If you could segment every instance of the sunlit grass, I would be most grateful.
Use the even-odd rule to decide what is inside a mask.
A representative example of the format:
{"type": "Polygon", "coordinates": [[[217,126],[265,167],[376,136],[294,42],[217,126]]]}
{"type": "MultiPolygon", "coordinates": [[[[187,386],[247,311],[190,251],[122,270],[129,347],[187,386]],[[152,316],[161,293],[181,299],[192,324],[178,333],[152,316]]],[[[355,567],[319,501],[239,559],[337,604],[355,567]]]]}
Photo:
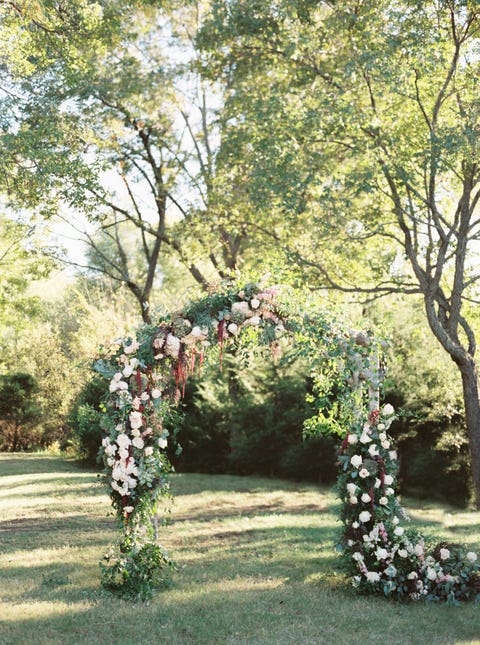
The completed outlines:
{"type": "MultiPolygon", "coordinates": [[[[334,544],[339,525],[337,517],[338,506],[332,491],[308,485],[266,479],[197,475],[173,476],[175,499],[170,515],[172,524],[161,531],[161,541],[179,565],[171,586],[145,605],[123,602],[101,590],[98,561],[117,535],[108,500],[94,473],[82,470],[73,463],[50,455],[0,455],[0,643],[7,645],[59,643],[70,645],[93,643],[124,645],[148,644],[257,643],[271,644],[368,643],[480,643],[480,605],[456,607],[402,604],[355,596],[339,570],[334,544]]],[[[415,524],[431,537],[469,543],[471,548],[480,548],[479,514],[413,500],[404,500],[415,524]]]]}

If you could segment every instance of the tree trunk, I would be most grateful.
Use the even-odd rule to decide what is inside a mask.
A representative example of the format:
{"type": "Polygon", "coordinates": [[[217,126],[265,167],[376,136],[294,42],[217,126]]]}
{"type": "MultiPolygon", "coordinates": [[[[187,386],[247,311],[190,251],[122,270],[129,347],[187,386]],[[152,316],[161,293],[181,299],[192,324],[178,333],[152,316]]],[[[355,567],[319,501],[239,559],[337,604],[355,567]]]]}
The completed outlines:
{"type": "Polygon", "coordinates": [[[458,365],[461,372],[462,380],[466,422],[469,444],[471,469],[475,498],[476,509],[480,509],[480,407],[478,377],[477,368],[474,359],[469,356],[465,361],[458,365]]]}

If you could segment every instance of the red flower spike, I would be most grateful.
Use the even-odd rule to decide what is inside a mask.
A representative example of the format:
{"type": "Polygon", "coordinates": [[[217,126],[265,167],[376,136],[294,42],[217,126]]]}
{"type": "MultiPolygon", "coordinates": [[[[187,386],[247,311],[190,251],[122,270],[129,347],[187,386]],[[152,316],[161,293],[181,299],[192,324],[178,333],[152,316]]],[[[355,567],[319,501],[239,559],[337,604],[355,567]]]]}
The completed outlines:
{"type": "Polygon", "coordinates": [[[370,425],[377,425],[379,419],[380,411],[377,409],[371,411],[368,417],[368,421],[370,425]]]}
{"type": "Polygon", "coordinates": [[[141,377],[141,373],[140,369],[137,369],[136,374],[137,393],[140,394],[141,394],[142,382],[141,377]]]}
{"type": "Polygon", "coordinates": [[[346,449],[348,445],[348,443],[349,433],[347,433],[340,447],[339,454],[340,455],[344,454],[343,453],[346,449]]]}
{"type": "Polygon", "coordinates": [[[224,340],[226,336],[225,324],[225,320],[220,320],[217,332],[217,337],[219,344],[220,348],[219,367],[220,371],[222,371],[223,365],[223,348],[224,340]]]}

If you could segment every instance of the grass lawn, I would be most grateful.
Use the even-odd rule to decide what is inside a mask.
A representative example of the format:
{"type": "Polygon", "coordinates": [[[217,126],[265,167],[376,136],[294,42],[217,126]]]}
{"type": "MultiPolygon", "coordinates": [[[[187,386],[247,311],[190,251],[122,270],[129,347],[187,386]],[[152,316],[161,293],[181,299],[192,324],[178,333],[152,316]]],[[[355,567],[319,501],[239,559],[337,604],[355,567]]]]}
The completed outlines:
{"type": "MultiPolygon", "coordinates": [[[[93,472],[80,469],[76,464],[50,455],[0,454],[0,644],[97,644],[101,645],[172,644],[354,644],[389,643],[415,644],[480,643],[480,604],[457,607],[405,604],[356,596],[336,568],[338,564],[333,546],[338,525],[336,499],[327,488],[274,480],[228,476],[176,475],[172,477],[175,496],[170,526],[161,530],[161,541],[180,566],[170,588],[158,594],[150,603],[136,604],[118,600],[100,589],[99,560],[116,536],[113,518],[109,513],[109,500],[93,472]]],[[[479,513],[406,500],[413,522],[429,535],[467,544],[480,551],[479,513]]]]}

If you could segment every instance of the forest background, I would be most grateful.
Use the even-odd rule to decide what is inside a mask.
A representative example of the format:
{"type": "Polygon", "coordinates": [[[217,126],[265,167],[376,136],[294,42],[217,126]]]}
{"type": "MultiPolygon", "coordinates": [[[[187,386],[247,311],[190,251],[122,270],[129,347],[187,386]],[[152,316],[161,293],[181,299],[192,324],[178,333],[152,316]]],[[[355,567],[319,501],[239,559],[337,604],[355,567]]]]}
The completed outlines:
{"type": "MultiPolygon", "coordinates": [[[[384,398],[402,412],[392,431],[399,443],[401,491],[462,504],[473,501],[464,375],[442,334],[442,326],[474,355],[474,338],[478,329],[476,236],[478,100],[473,86],[478,70],[478,16],[473,2],[271,2],[256,0],[224,2],[62,1],[0,1],[0,116],[2,204],[0,246],[0,449],[11,451],[56,448],[94,463],[101,434],[97,419],[103,389],[90,370],[99,348],[130,332],[139,324],[153,322],[160,311],[175,310],[226,280],[254,280],[269,273],[271,282],[292,286],[302,307],[321,307],[342,318],[347,329],[361,326],[389,339],[384,398]]],[[[327,482],[335,481],[335,435],[303,436],[303,421],[312,414],[314,377],[306,361],[234,353],[226,355],[223,370],[208,365],[189,385],[179,411],[178,445],[170,455],[177,470],[212,473],[257,474],[327,482]]]]}

